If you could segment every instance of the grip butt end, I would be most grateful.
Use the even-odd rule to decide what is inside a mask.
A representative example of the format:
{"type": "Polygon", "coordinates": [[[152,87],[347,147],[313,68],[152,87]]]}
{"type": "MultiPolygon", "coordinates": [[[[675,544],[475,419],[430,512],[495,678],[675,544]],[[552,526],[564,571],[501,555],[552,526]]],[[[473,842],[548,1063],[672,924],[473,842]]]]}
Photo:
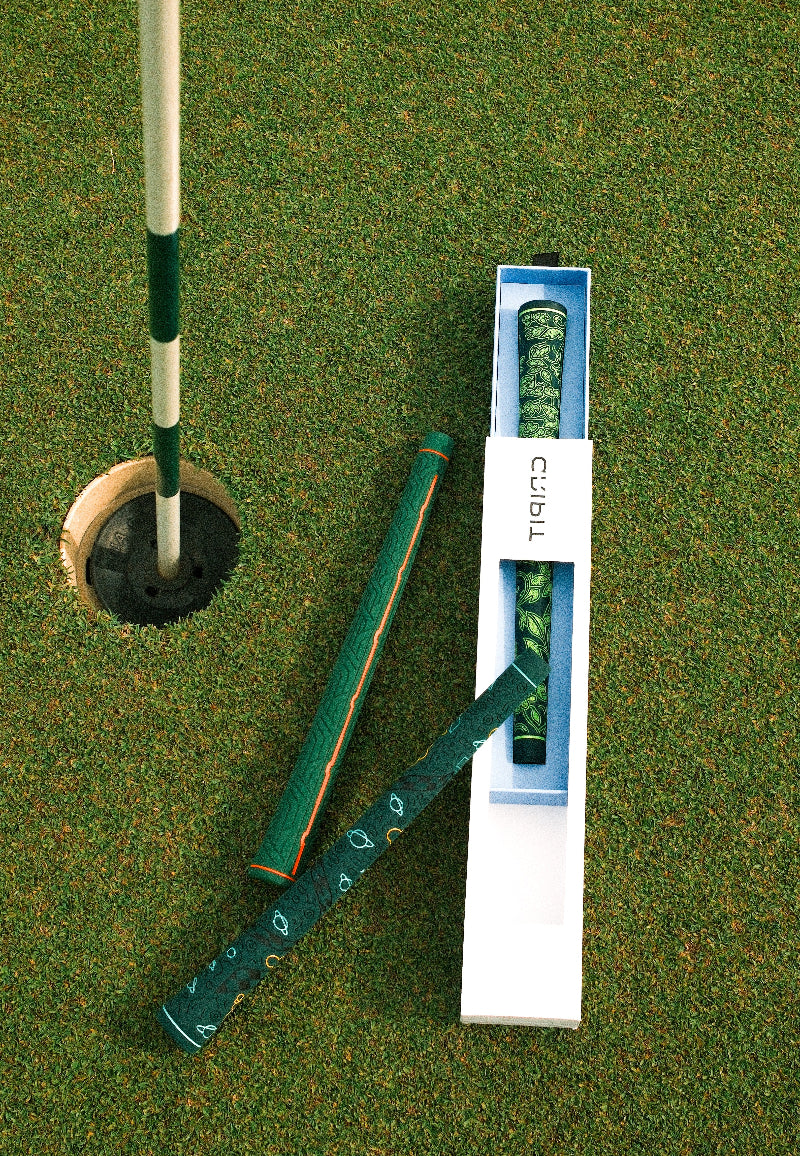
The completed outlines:
{"type": "Polygon", "coordinates": [[[164,1030],[171,1038],[186,1054],[195,1055],[201,1051],[202,1045],[195,1043],[179,1026],[170,1016],[163,1004],[155,1013],[156,1020],[164,1030]]]}
{"type": "Polygon", "coordinates": [[[282,888],[288,887],[296,881],[297,876],[289,874],[261,863],[259,854],[254,862],[250,864],[247,872],[249,876],[263,883],[270,883],[282,888]]]}

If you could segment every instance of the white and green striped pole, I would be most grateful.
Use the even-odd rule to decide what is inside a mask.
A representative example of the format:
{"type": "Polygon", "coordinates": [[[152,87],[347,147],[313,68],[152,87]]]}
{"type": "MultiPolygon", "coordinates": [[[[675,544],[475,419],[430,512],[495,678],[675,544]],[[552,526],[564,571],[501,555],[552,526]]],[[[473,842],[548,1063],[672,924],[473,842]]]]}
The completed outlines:
{"type": "Polygon", "coordinates": [[[153,434],[154,455],[156,463],[156,509],[158,572],[163,579],[175,578],[178,572],[180,552],[179,423],[180,386],[179,369],[179,87],[180,41],[179,0],[139,0],[141,79],[143,119],[153,434]]]}

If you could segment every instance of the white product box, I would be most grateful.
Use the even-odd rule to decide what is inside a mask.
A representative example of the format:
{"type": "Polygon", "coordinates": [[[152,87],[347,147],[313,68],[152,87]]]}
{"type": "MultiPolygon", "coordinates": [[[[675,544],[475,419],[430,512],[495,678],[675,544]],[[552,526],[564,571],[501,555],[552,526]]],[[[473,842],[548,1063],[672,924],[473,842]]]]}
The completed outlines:
{"type": "Polygon", "coordinates": [[[479,608],[476,695],[482,693],[514,657],[515,562],[530,559],[554,562],[546,765],[534,767],[513,766],[511,718],[473,757],[462,977],[461,1022],[577,1027],[581,1016],[583,889],[590,592],[592,443],[588,439],[589,269],[499,266],[497,280],[491,431],[486,446],[479,608]],[[518,439],[519,389],[517,314],[520,304],[539,298],[562,303],[568,311],[558,439],[518,439]]]}

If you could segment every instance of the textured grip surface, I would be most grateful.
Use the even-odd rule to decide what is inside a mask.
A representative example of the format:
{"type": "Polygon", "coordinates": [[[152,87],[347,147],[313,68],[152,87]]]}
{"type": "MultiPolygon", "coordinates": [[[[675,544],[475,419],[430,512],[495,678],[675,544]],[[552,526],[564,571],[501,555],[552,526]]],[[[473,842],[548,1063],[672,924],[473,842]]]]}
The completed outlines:
{"type": "Polygon", "coordinates": [[[195,1055],[216,1033],[223,1020],[336,901],[358,882],[364,872],[470,759],[496,728],[510,715],[534,685],[540,684],[547,675],[548,666],[530,651],[517,658],[404,775],[370,807],[366,813],[296,883],[243,934],[156,1012],[158,1021],[182,1050],[195,1055]]]}
{"type": "Polygon", "coordinates": [[[250,875],[285,887],[301,874],[343,758],[383,648],[434,501],[452,453],[453,441],[444,434],[432,432],[423,441],[359,606],[339,654],[307,736],[270,825],[249,868],[250,875]]]}
{"type": "MultiPolygon", "coordinates": [[[[519,437],[559,437],[561,386],[567,315],[566,309],[558,303],[550,301],[534,301],[522,305],[518,311],[519,397],[520,404],[519,437]]],[[[516,565],[515,647],[518,652],[529,649],[549,662],[553,571],[551,562],[525,561],[516,565]]],[[[543,764],[546,760],[547,707],[547,687],[544,683],[526,700],[515,714],[513,724],[513,763],[518,764],[543,764]]]]}

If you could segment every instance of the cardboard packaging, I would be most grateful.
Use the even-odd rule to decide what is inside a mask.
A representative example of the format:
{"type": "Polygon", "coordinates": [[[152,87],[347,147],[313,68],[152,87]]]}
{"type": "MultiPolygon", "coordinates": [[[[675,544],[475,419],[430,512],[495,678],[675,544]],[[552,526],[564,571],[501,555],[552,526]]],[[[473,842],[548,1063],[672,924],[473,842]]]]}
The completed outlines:
{"type": "Polygon", "coordinates": [[[512,721],[507,720],[473,758],[462,979],[461,1022],[577,1027],[581,1016],[583,885],[590,597],[592,444],[588,439],[590,269],[500,266],[497,275],[492,402],[485,462],[476,687],[479,695],[514,657],[515,562],[528,559],[554,562],[546,764],[515,767],[512,761],[512,721]],[[517,438],[519,414],[518,308],[536,298],[559,301],[568,311],[563,367],[559,438],[517,438]]]}

